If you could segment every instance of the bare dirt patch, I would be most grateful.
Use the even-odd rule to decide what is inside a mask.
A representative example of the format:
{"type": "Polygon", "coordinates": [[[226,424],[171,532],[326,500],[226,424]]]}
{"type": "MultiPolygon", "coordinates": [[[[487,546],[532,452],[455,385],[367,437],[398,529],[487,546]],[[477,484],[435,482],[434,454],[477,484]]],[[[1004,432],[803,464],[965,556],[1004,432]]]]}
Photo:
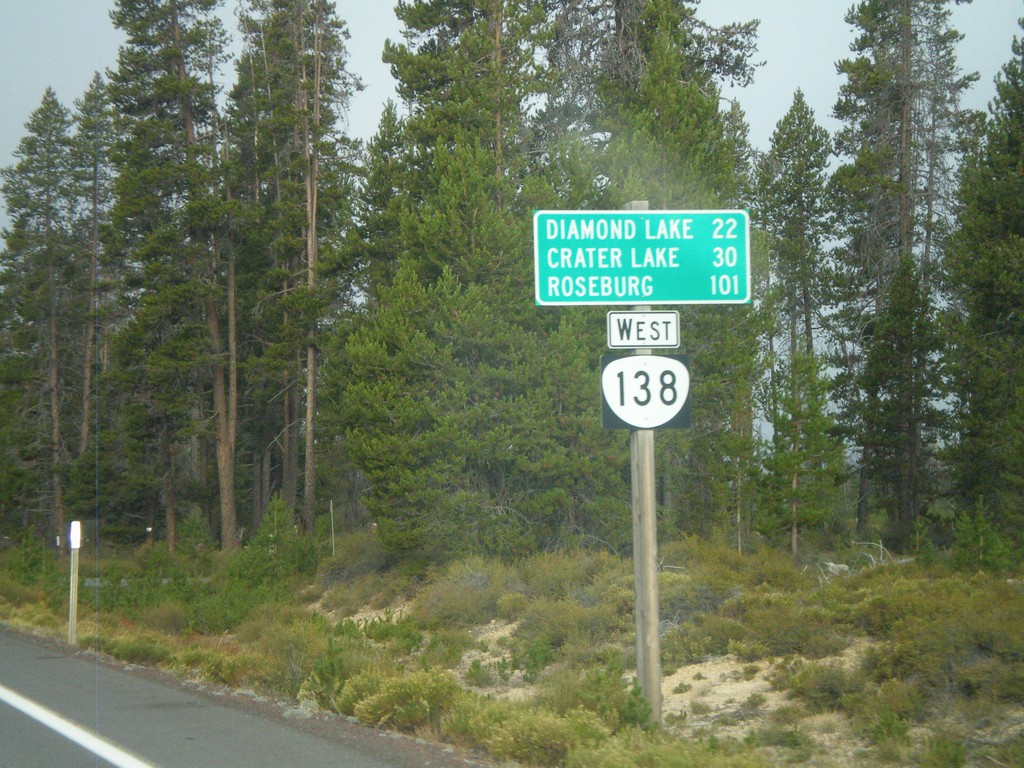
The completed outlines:
{"type": "MultiPolygon", "coordinates": [[[[852,731],[849,718],[839,713],[809,714],[784,691],[775,690],[771,680],[782,660],[743,661],[732,654],[685,666],[665,678],[663,685],[663,711],[666,727],[681,736],[744,740],[752,733],[768,729],[777,734],[787,731],[798,732],[785,713],[786,708],[799,709],[799,731],[808,759],[813,752],[814,766],[822,768],[846,768],[863,765],[856,756],[866,745],[852,731]]],[[[870,643],[859,639],[846,648],[841,654],[817,661],[851,669],[860,663],[870,643]]],[[[793,760],[793,749],[778,752],[780,759],[793,760]]],[[[776,752],[769,744],[766,749],[769,753],[776,752]]]]}

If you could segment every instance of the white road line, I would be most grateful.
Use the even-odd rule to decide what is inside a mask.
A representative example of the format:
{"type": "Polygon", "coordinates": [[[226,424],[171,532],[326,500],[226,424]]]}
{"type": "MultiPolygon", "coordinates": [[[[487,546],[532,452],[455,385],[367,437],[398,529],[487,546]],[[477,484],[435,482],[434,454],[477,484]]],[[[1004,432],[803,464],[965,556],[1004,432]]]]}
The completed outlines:
{"type": "Polygon", "coordinates": [[[111,743],[89,732],[80,726],[62,717],[50,710],[1,685],[0,686],[0,700],[89,751],[118,768],[155,768],[152,765],[143,761],[111,743]]]}

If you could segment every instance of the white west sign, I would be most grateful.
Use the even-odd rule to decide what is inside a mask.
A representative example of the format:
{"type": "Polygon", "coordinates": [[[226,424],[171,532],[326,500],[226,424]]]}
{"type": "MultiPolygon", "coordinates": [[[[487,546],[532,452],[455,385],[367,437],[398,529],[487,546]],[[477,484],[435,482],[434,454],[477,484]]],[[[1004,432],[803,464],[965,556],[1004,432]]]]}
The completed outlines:
{"type": "Polygon", "coordinates": [[[679,348],[679,313],[675,311],[614,311],[607,313],[607,336],[609,349],[679,348]]]}

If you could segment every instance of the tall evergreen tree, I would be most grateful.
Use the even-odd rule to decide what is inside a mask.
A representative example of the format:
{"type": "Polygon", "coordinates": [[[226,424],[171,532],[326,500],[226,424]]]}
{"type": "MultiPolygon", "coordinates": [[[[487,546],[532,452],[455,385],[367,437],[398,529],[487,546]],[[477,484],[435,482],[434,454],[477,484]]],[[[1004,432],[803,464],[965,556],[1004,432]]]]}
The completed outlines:
{"type": "Polygon", "coordinates": [[[74,118],[76,129],[72,142],[72,161],[80,206],[77,239],[84,247],[89,268],[88,292],[89,320],[85,325],[83,342],[81,422],[79,432],[78,455],[85,454],[90,441],[93,416],[91,406],[94,394],[99,318],[99,271],[101,255],[100,230],[108,221],[112,195],[113,173],[110,154],[114,141],[113,117],[106,90],[106,84],[97,72],[83,97],[76,101],[74,118]]]}
{"type": "MultiPolygon", "coordinates": [[[[331,4],[322,0],[256,0],[246,5],[240,19],[245,46],[238,68],[238,79],[232,95],[233,128],[239,138],[243,168],[239,193],[259,209],[269,249],[250,254],[256,263],[264,264],[271,282],[263,286],[280,326],[263,336],[271,342],[262,351],[271,362],[264,374],[276,371],[284,379],[282,477],[285,501],[296,506],[300,423],[304,426],[304,471],[302,519],[306,531],[313,532],[316,508],[316,438],[318,375],[318,329],[325,312],[326,286],[321,285],[322,253],[327,243],[328,270],[333,269],[331,243],[337,241],[348,218],[351,146],[338,131],[352,94],[361,84],[347,69],[345,42],[349,34],[331,4]],[[303,419],[297,414],[304,398],[303,419]]],[[[277,433],[261,436],[263,453],[277,433]]],[[[261,248],[258,240],[249,238],[250,250],[261,248]]],[[[260,505],[269,502],[264,493],[260,505]]]]}
{"type": "Polygon", "coordinates": [[[405,187],[403,176],[405,157],[403,123],[399,120],[397,108],[392,100],[385,105],[376,134],[369,142],[364,159],[364,180],[357,192],[355,206],[355,226],[350,230],[348,247],[357,272],[359,289],[369,305],[374,306],[379,299],[375,291],[393,282],[396,275],[400,240],[400,212],[409,205],[404,198],[409,191],[405,187]]]}
{"type": "Polygon", "coordinates": [[[397,214],[398,231],[388,226],[386,236],[394,251],[366,264],[373,301],[343,348],[351,380],[332,382],[353,457],[366,473],[374,490],[366,502],[386,543],[399,547],[435,546],[447,550],[524,551],[576,533],[570,521],[581,519],[582,494],[570,494],[562,510],[552,505],[552,475],[563,470],[558,434],[545,461],[537,438],[552,419],[550,402],[533,402],[534,385],[544,369],[536,329],[541,322],[533,309],[529,251],[529,219],[537,184],[528,178],[526,109],[541,90],[537,50],[544,22],[543,8],[534,3],[481,0],[456,6],[435,2],[399,3],[398,14],[406,26],[406,45],[388,44],[384,56],[391,63],[410,114],[400,126],[387,116],[375,143],[362,212],[364,227],[380,225],[384,212],[397,214]],[[395,155],[403,160],[399,175],[384,172],[395,155]],[[400,132],[405,144],[400,150],[394,137],[400,132]],[[392,188],[403,190],[389,202],[392,188]]]}
{"type": "Polygon", "coordinates": [[[237,401],[234,383],[237,363],[227,330],[232,326],[234,289],[228,235],[223,230],[222,180],[220,163],[221,119],[217,112],[215,71],[224,60],[225,37],[216,13],[219,0],[119,0],[111,17],[126,36],[110,86],[111,100],[117,111],[120,138],[115,153],[119,173],[115,187],[111,245],[124,264],[133,268],[136,290],[128,297],[135,305],[130,324],[122,334],[123,364],[134,370],[136,396],[149,403],[161,442],[155,454],[163,457],[165,516],[169,543],[174,544],[175,453],[186,434],[202,436],[207,414],[213,418],[221,545],[225,550],[238,547],[234,478],[237,401]]]}
{"type": "Polygon", "coordinates": [[[772,438],[764,463],[768,473],[761,481],[766,490],[766,512],[759,524],[764,528],[784,526],[789,528],[791,551],[796,557],[800,529],[821,521],[828,512],[828,503],[843,469],[843,450],[827,412],[826,383],[816,346],[821,326],[824,248],[831,227],[826,190],[830,145],[828,133],[817,124],[799,89],[790,109],[776,127],[768,153],[759,158],[756,189],[755,222],[765,231],[769,250],[768,283],[762,306],[768,322],[766,338],[768,378],[762,385],[765,417],[772,428],[772,438]]]}
{"type": "Polygon", "coordinates": [[[546,44],[548,60],[555,73],[540,124],[554,138],[566,131],[580,132],[590,140],[599,142],[604,119],[622,97],[636,93],[637,86],[649,77],[651,63],[648,49],[652,15],[667,12],[677,26],[686,30],[686,45],[676,49],[677,63],[681,70],[705,79],[742,85],[751,83],[755,67],[751,58],[756,49],[757,21],[715,28],[699,17],[699,0],[687,0],[669,5],[640,0],[553,0],[546,4],[552,28],[546,44]]]}
{"type": "Polygon", "coordinates": [[[820,357],[799,348],[774,367],[767,411],[773,431],[763,464],[766,471],[760,480],[765,491],[757,523],[762,532],[773,534],[780,530],[788,530],[791,554],[797,557],[801,530],[820,523],[828,516],[845,472],[843,446],[835,436],[835,423],[828,411],[828,381],[824,374],[820,357]]]}
{"type": "Polygon", "coordinates": [[[957,490],[967,510],[985,509],[1001,529],[1019,540],[1024,513],[1021,490],[1024,473],[1021,446],[1024,441],[1024,314],[1024,130],[1024,43],[1019,36],[1014,39],[1011,58],[996,79],[996,93],[978,150],[969,155],[963,175],[956,231],[948,260],[948,287],[953,300],[951,372],[958,404],[956,411],[958,439],[951,453],[957,490]]]}
{"type": "Polygon", "coordinates": [[[936,323],[919,268],[908,255],[901,259],[892,278],[885,305],[872,325],[871,350],[859,383],[865,393],[864,440],[870,475],[878,485],[878,503],[887,514],[892,532],[899,542],[909,540],[916,522],[934,493],[929,463],[932,448],[937,442],[939,414],[935,404],[939,396],[936,377],[923,374],[935,367],[939,344],[936,323]]]}
{"type": "Polygon", "coordinates": [[[16,416],[31,426],[31,433],[22,433],[16,464],[28,470],[45,492],[21,500],[35,508],[31,523],[50,540],[62,540],[64,531],[66,474],[69,455],[67,430],[69,424],[67,383],[77,362],[69,336],[81,328],[79,265],[74,258],[75,199],[72,174],[70,114],[49,87],[25,126],[27,131],[15,152],[16,164],[2,170],[2,191],[12,224],[4,234],[0,290],[4,306],[4,363],[24,369],[16,379],[21,395],[13,398],[16,416]]]}
{"type": "Polygon", "coordinates": [[[792,106],[776,127],[769,150],[758,162],[756,203],[754,209],[756,223],[768,234],[771,257],[770,267],[772,288],[779,297],[779,313],[784,335],[781,341],[787,344],[789,351],[813,354],[821,320],[823,283],[822,269],[826,241],[831,232],[831,220],[826,189],[831,148],[830,136],[817,123],[800,90],[795,93],[792,106]]]}
{"type": "MultiPolygon", "coordinates": [[[[745,202],[744,132],[732,110],[722,112],[718,86],[723,79],[743,79],[751,73],[747,44],[756,27],[712,29],[698,20],[696,3],[650,2],[638,18],[631,39],[644,63],[630,83],[612,69],[598,86],[608,113],[601,123],[610,136],[597,174],[608,179],[604,207],[620,207],[630,199],[647,199],[652,209],[689,209],[734,207],[745,202]]],[[[693,365],[691,392],[696,404],[694,428],[686,434],[666,434],[659,440],[660,472],[665,479],[663,499],[672,522],[687,529],[706,532],[734,520],[738,531],[753,509],[756,470],[753,401],[758,372],[757,345],[761,319],[751,306],[685,308],[681,313],[682,345],[693,365]]]]}
{"type": "MultiPolygon", "coordinates": [[[[954,46],[960,35],[949,27],[949,0],[866,0],[851,8],[846,20],[859,30],[851,49],[855,55],[838,63],[840,73],[846,77],[834,113],[844,124],[837,136],[837,150],[846,160],[832,179],[843,242],[835,255],[829,334],[837,375],[836,394],[850,442],[860,454],[859,528],[866,526],[872,485],[877,486],[882,496],[903,503],[926,498],[927,472],[913,475],[916,491],[907,492],[891,487],[892,477],[875,471],[882,464],[871,454],[872,446],[896,441],[912,450],[914,466],[929,467],[926,422],[931,420],[932,403],[900,401],[908,410],[885,424],[874,422],[869,438],[863,372],[870,366],[876,386],[896,388],[903,371],[884,369],[883,360],[894,360],[883,336],[874,332],[876,321],[886,312],[895,277],[920,280],[930,306],[936,305],[935,276],[950,210],[942,195],[950,188],[953,160],[966,126],[958,101],[974,78],[962,74],[956,65],[954,46]],[[908,270],[903,260],[911,258],[916,268],[908,270]],[[907,439],[897,440],[894,433],[903,430],[907,439]],[[882,441],[878,429],[890,436],[882,441]]],[[[920,394],[934,391],[937,374],[934,358],[913,356],[926,365],[912,372],[921,380],[907,390],[920,394]]],[[[920,504],[890,516],[904,536],[921,508],[920,504]]],[[[898,289],[909,296],[916,288],[906,284],[898,289]]],[[[926,350],[931,333],[917,340],[926,350]]]]}

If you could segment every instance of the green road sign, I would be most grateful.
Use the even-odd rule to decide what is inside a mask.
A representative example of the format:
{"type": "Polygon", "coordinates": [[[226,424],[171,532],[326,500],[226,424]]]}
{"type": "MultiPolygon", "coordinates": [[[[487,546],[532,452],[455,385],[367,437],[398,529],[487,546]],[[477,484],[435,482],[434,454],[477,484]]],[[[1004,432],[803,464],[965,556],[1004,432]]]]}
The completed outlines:
{"type": "Polygon", "coordinates": [[[614,211],[536,211],[534,217],[535,293],[537,305],[737,304],[751,301],[749,216],[744,210],[661,211],[614,211]]]}

